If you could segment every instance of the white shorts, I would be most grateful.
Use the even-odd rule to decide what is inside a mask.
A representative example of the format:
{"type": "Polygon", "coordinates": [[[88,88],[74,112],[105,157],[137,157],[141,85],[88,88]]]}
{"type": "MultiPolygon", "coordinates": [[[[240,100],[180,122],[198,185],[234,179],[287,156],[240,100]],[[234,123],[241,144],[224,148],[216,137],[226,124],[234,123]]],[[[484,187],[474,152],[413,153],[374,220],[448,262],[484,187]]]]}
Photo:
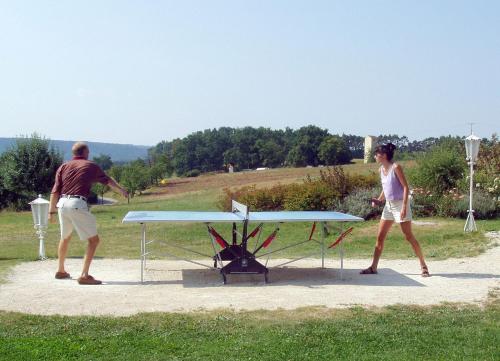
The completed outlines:
{"type": "Polygon", "coordinates": [[[381,219],[386,220],[391,220],[397,223],[401,223],[412,220],[412,211],[409,203],[407,203],[406,210],[406,217],[403,219],[401,219],[400,215],[403,205],[403,200],[394,200],[392,201],[386,201],[382,214],[381,219]]]}
{"type": "Polygon", "coordinates": [[[63,198],[65,197],[59,199],[57,204],[59,219],[61,234],[61,238],[65,239],[69,237],[75,229],[81,240],[86,240],[97,235],[97,229],[95,216],[92,215],[89,210],[88,205],[84,200],[77,198],[63,198]]]}

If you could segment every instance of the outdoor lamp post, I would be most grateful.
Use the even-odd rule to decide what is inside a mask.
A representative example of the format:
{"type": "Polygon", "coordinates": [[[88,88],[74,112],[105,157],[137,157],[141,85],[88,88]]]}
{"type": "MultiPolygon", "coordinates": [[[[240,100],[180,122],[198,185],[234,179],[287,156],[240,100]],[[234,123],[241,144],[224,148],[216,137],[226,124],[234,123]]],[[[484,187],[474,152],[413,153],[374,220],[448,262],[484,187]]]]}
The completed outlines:
{"type": "Polygon", "coordinates": [[[470,232],[477,231],[473,213],[473,181],[474,163],[476,162],[479,150],[480,143],[480,139],[472,133],[465,140],[466,158],[470,167],[470,185],[469,206],[467,219],[464,228],[464,232],[470,232]]]}
{"type": "Polygon", "coordinates": [[[36,233],[39,237],[39,259],[42,260],[48,259],[45,254],[44,237],[48,227],[49,202],[41,197],[43,196],[38,194],[38,198],[31,202],[30,203],[33,217],[34,225],[35,230],[36,228],[36,233]]]}

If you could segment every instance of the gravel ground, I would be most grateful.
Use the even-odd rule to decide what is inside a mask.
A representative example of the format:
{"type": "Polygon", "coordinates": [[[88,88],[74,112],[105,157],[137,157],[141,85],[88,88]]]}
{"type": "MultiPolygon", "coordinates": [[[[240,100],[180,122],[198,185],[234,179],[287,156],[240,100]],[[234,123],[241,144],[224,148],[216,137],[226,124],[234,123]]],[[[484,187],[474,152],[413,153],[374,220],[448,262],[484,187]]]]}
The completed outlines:
{"type": "MultiPolygon", "coordinates": [[[[153,311],[184,312],[225,308],[234,310],[277,309],[292,309],[307,306],[346,307],[357,305],[368,307],[401,304],[432,305],[444,302],[483,303],[487,298],[490,290],[500,287],[500,233],[491,232],[490,236],[494,245],[486,252],[478,257],[437,261],[427,260],[432,277],[421,278],[418,260],[381,260],[378,275],[359,275],[359,270],[368,266],[371,260],[345,259],[344,279],[340,279],[338,259],[327,259],[326,269],[319,268],[321,260],[307,259],[294,263],[292,267],[271,269],[269,274],[270,284],[264,284],[262,276],[233,275],[228,277],[229,284],[223,285],[218,272],[181,261],[168,261],[162,260],[148,261],[145,284],[140,284],[140,262],[136,260],[110,259],[96,259],[91,267],[92,274],[105,282],[99,286],[81,286],[74,280],[55,280],[54,275],[57,264],[55,260],[23,263],[13,268],[5,284],[0,285],[0,310],[49,315],[110,315],[121,316],[153,311]]],[[[82,259],[68,259],[67,269],[75,279],[81,269],[82,259]]],[[[274,260],[270,266],[280,261],[274,260]]]]}

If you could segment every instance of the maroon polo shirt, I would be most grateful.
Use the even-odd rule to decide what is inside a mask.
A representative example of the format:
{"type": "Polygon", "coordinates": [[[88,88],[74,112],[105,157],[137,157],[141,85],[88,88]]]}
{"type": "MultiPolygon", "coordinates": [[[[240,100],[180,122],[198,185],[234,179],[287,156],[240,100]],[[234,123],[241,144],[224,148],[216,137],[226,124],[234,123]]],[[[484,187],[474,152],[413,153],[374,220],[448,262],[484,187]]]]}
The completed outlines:
{"type": "Polygon", "coordinates": [[[82,157],[75,156],[72,160],[66,162],[60,166],[56,173],[55,179],[55,183],[52,189],[52,193],[56,193],[70,195],[79,195],[88,198],[92,184],[98,182],[106,185],[110,179],[97,164],[82,157]]]}

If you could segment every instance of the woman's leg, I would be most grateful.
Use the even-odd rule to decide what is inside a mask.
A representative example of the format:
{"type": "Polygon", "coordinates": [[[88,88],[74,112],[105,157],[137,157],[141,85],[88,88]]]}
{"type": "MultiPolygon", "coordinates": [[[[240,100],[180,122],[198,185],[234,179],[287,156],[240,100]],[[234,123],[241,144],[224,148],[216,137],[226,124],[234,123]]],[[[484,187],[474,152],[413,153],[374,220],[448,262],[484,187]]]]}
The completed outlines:
{"type": "Polygon", "coordinates": [[[381,219],[379,225],[376,243],[373,258],[372,265],[367,269],[361,272],[364,273],[374,273],[377,271],[379,260],[381,256],[384,247],[384,243],[387,235],[391,227],[394,222],[393,220],[387,220],[381,219]]]}
{"type": "Polygon", "coordinates": [[[420,246],[419,243],[415,237],[412,232],[411,223],[411,221],[406,221],[408,222],[404,222],[400,223],[400,226],[404,234],[406,239],[411,245],[415,253],[419,259],[422,270],[427,269],[427,268],[423,254],[420,246]]]}

